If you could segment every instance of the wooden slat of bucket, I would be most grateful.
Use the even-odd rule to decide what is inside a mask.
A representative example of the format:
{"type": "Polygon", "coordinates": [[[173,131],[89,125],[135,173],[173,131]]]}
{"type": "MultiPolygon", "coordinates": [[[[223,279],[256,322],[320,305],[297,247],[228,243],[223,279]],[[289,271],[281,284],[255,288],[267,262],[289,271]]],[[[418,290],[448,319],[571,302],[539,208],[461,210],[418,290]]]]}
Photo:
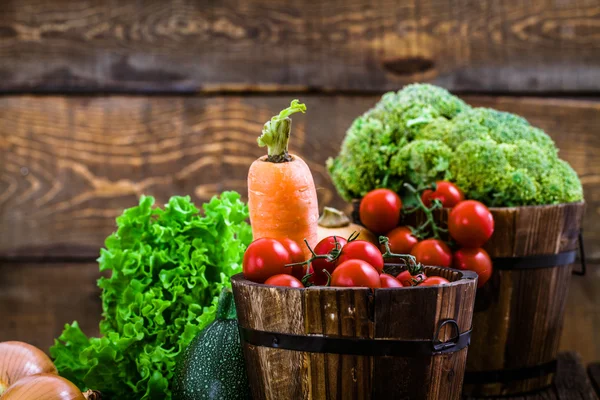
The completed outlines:
{"type": "MultiPolygon", "coordinates": [[[[352,290],[336,289],[322,290],[316,288],[305,290],[306,334],[322,334],[347,337],[372,338],[372,322],[369,317],[370,291],[366,289],[356,289],[352,290]]],[[[371,357],[363,356],[310,353],[310,391],[315,398],[339,398],[366,399],[370,398],[371,380],[371,357]]]]}
{"type": "MultiPolygon", "coordinates": [[[[258,330],[289,333],[303,335],[304,329],[303,292],[284,288],[267,288],[263,285],[249,284],[237,286],[234,292],[239,323],[243,326],[258,330]],[[262,290],[269,290],[268,297],[258,292],[262,290]]],[[[281,393],[289,393],[289,398],[298,399],[308,399],[308,393],[302,389],[306,387],[305,379],[308,373],[303,353],[256,346],[246,345],[244,351],[248,365],[261,366],[257,368],[247,368],[249,381],[264,383],[260,385],[253,385],[253,397],[259,399],[277,399],[281,393]],[[265,389],[270,391],[257,391],[265,389]]]]}

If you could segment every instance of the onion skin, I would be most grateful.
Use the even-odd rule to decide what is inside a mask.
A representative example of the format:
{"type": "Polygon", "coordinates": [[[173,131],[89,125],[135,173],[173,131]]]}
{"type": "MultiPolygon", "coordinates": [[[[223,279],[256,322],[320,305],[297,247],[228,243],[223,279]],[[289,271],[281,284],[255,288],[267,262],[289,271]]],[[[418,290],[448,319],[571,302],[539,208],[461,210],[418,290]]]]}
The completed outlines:
{"type": "Polygon", "coordinates": [[[21,379],[28,376],[43,373],[47,373],[57,375],[57,370],[53,363],[47,355],[39,349],[26,343],[14,341],[9,341],[0,343],[0,396],[9,387],[16,382],[21,379]]]}
{"type": "Polygon", "coordinates": [[[10,387],[2,396],[2,400],[86,400],[81,391],[71,382],[57,375],[51,374],[39,374],[22,378],[10,387]]]}

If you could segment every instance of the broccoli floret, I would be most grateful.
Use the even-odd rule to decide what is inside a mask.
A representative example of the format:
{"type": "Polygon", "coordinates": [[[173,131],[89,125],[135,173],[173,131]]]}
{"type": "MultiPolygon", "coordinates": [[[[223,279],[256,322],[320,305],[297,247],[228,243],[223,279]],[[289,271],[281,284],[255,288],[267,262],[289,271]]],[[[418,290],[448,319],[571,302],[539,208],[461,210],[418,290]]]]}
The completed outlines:
{"type": "Polygon", "coordinates": [[[534,176],[540,176],[548,171],[556,158],[555,154],[549,154],[537,145],[534,143],[520,139],[511,144],[500,144],[499,146],[504,152],[506,158],[511,166],[517,169],[522,169],[534,176]]]}
{"type": "Polygon", "coordinates": [[[463,111],[470,108],[463,100],[453,95],[445,89],[429,84],[412,84],[407,86],[397,93],[397,101],[401,106],[401,108],[409,108],[415,106],[430,106],[441,116],[451,119],[463,111]]]}
{"type": "Polygon", "coordinates": [[[448,145],[454,149],[462,143],[469,140],[489,141],[493,141],[490,136],[488,128],[482,125],[473,123],[467,118],[456,117],[452,122],[452,128],[443,140],[448,145]]]}
{"type": "Polygon", "coordinates": [[[460,144],[455,150],[450,167],[451,176],[453,181],[466,193],[468,193],[468,198],[479,200],[487,204],[493,203],[498,187],[505,185],[504,177],[512,171],[503,151],[497,145],[494,141],[488,140],[469,140],[460,144]]]}
{"type": "Polygon", "coordinates": [[[447,179],[449,175],[449,165],[452,154],[452,150],[443,143],[439,141],[421,140],[415,140],[400,149],[398,153],[391,158],[390,163],[390,169],[404,181],[412,183],[418,187],[430,184],[438,180],[447,179]]]}
{"type": "Polygon", "coordinates": [[[450,147],[450,143],[446,143],[446,139],[450,134],[453,127],[452,121],[447,119],[443,117],[438,117],[433,119],[430,123],[421,125],[418,128],[415,133],[414,140],[428,140],[441,141],[445,143],[450,147]]]}
{"type": "Polygon", "coordinates": [[[558,150],[553,140],[542,130],[535,127],[530,126],[522,128],[519,132],[519,139],[535,144],[540,148],[546,152],[549,156],[558,157],[558,150]]]}
{"type": "Polygon", "coordinates": [[[348,199],[361,197],[373,188],[385,186],[388,180],[393,183],[390,188],[398,191],[401,185],[398,179],[389,179],[389,159],[390,155],[397,151],[396,143],[402,143],[393,140],[393,132],[385,127],[382,121],[374,118],[360,117],[352,124],[342,145],[342,150],[339,156],[334,159],[330,158],[327,162],[327,167],[337,189],[343,198],[348,199]]]}
{"type": "Polygon", "coordinates": [[[394,127],[401,136],[411,140],[426,125],[437,119],[450,119],[470,107],[460,99],[450,94],[447,90],[428,84],[413,84],[396,93],[390,92],[385,94],[377,105],[366,114],[369,116],[379,119],[389,126],[394,127]]]}
{"type": "Polygon", "coordinates": [[[512,206],[580,201],[583,197],[581,184],[576,174],[566,162],[560,160],[553,140],[539,128],[531,126],[527,120],[517,115],[488,108],[472,108],[444,89],[427,84],[412,84],[397,92],[386,93],[378,104],[355,121],[348,131],[338,158],[328,160],[329,171],[340,194],[347,200],[358,197],[375,188],[384,186],[397,191],[405,181],[419,187],[441,179],[452,180],[464,191],[467,198],[478,199],[491,206],[512,206]]]}
{"type": "Polygon", "coordinates": [[[511,168],[509,172],[504,176],[500,177],[500,182],[493,195],[493,198],[489,201],[489,205],[494,206],[514,206],[535,204],[535,199],[539,191],[539,186],[531,175],[526,170],[520,169],[515,170],[511,168]]]}
{"type": "Polygon", "coordinates": [[[553,164],[550,170],[541,176],[541,187],[540,200],[539,204],[554,204],[566,202],[573,202],[583,200],[583,191],[581,183],[576,173],[568,163],[557,158],[553,164]]]}

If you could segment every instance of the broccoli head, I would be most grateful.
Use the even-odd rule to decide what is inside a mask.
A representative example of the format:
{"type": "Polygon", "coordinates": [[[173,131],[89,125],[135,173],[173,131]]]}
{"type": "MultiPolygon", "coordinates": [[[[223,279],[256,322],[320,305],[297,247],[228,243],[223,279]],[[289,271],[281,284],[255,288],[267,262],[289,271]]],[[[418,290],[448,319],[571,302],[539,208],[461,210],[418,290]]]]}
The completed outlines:
{"type": "Polygon", "coordinates": [[[454,181],[465,193],[468,198],[480,200],[491,206],[512,206],[562,203],[582,200],[583,194],[580,181],[572,168],[558,157],[558,152],[552,139],[540,129],[530,125],[527,120],[517,115],[488,108],[473,108],[444,89],[428,84],[412,84],[399,91],[385,94],[377,105],[356,120],[348,130],[339,155],[327,161],[328,170],[340,194],[346,199],[361,197],[373,188],[386,187],[398,191],[405,181],[420,187],[442,179],[454,181]]]}

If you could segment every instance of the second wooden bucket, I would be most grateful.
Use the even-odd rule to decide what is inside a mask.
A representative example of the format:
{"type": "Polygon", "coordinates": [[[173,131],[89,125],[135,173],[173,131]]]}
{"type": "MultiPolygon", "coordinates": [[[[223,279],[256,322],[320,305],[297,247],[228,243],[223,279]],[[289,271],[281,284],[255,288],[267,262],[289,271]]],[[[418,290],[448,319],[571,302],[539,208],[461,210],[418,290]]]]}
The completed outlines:
{"type": "Polygon", "coordinates": [[[304,289],[277,287],[258,284],[245,280],[241,274],[233,277],[232,282],[248,374],[254,398],[268,400],[291,399],[440,399],[459,400],[460,396],[470,335],[476,285],[476,274],[469,271],[458,271],[445,268],[425,267],[428,275],[444,276],[452,282],[448,285],[394,289],[315,287],[304,289]]]}
{"type": "MultiPolygon", "coordinates": [[[[583,202],[553,205],[521,207],[490,208],[495,220],[495,231],[485,248],[493,259],[494,271],[490,280],[483,288],[478,289],[473,320],[473,335],[469,352],[464,388],[465,394],[476,396],[493,396],[525,393],[541,389],[551,384],[556,364],[556,359],[563,322],[565,305],[585,207],[583,202]]],[[[423,221],[424,215],[415,212],[405,223],[415,226],[423,221]]],[[[448,210],[438,210],[435,215],[444,225],[447,221],[448,210]]],[[[360,200],[355,200],[353,218],[357,222],[360,200]]]]}

